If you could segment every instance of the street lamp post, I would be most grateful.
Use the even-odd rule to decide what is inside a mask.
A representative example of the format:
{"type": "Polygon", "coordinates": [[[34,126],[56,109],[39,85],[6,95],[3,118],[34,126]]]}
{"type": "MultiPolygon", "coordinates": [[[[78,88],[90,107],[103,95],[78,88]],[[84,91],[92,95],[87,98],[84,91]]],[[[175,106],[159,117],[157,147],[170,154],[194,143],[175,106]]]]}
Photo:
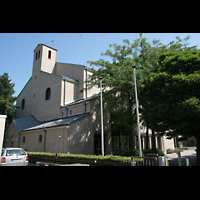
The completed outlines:
{"type": "Polygon", "coordinates": [[[104,156],[104,137],[103,122],[103,107],[102,92],[102,77],[100,77],[100,91],[101,105],[101,137],[102,151],[102,156],[104,156]]]}
{"type": "Polygon", "coordinates": [[[137,90],[136,80],[135,71],[135,66],[132,66],[134,70],[134,77],[135,91],[136,106],[137,120],[138,134],[138,142],[139,152],[139,156],[142,157],[141,142],[140,130],[139,117],[138,103],[137,90]]]}

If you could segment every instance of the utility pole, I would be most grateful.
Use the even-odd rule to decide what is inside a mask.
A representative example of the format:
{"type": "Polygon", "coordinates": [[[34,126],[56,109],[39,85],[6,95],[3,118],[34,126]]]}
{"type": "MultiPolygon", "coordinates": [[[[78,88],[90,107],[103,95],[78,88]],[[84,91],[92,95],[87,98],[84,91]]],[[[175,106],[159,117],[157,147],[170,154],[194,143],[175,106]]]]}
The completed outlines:
{"type": "Polygon", "coordinates": [[[137,120],[138,134],[138,142],[139,152],[139,156],[142,157],[141,141],[140,131],[139,116],[138,104],[137,89],[136,81],[135,70],[135,66],[132,66],[134,70],[134,77],[135,91],[136,106],[137,120]]]}
{"type": "Polygon", "coordinates": [[[103,121],[103,107],[102,92],[102,77],[98,78],[100,79],[100,91],[101,105],[101,138],[102,152],[102,156],[104,156],[104,136],[103,121]]]}

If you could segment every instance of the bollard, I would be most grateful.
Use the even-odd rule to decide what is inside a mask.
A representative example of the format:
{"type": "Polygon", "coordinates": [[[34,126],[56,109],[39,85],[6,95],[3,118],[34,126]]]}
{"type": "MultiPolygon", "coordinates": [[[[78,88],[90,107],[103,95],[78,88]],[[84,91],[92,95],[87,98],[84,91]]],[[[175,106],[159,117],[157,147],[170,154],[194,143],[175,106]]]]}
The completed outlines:
{"type": "Polygon", "coordinates": [[[186,166],[190,166],[189,163],[189,159],[187,157],[186,159],[186,166]]]}
{"type": "Polygon", "coordinates": [[[176,152],[176,153],[178,156],[178,162],[179,166],[182,166],[181,157],[181,156],[180,152],[176,152]]]}

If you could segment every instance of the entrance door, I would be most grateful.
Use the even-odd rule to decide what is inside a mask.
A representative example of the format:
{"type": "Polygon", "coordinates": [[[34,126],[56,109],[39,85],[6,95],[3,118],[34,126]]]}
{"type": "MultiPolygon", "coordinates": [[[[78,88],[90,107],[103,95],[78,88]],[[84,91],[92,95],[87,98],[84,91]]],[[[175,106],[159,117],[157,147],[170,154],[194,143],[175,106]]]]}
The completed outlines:
{"type": "MultiPolygon", "coordinates": [[[[101,141],[101,134],[94,134],[94,154],[97,155],[101,155],[102,154],[101,141]]],[[[104,155],[106,155],[105,152],[105,133],[104,136],[104,155]]]]}

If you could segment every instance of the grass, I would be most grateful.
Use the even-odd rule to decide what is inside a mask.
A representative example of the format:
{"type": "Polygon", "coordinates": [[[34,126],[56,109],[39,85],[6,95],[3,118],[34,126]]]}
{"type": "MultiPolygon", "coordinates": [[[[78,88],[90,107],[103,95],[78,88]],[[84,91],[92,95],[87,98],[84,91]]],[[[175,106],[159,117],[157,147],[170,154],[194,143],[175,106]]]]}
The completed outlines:
{"type": "Polygon", "coordinates": [[[183,150],[181,149],[170,150],[172,149],[168,150],[167,149],[167,154],[170,154],[178,152],[183,152],[183,150]]]}

